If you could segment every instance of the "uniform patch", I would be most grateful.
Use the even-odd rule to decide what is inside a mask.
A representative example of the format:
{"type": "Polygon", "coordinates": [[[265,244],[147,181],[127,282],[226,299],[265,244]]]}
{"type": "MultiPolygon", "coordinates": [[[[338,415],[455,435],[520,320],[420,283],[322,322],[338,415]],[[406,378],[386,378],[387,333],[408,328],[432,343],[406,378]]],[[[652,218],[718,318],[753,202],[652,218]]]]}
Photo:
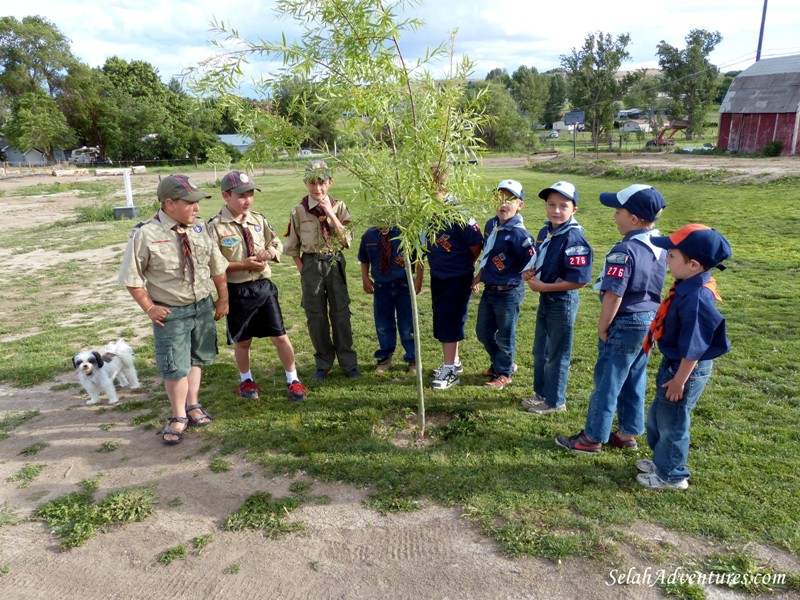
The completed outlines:
{"type": "Polygon", "coordinates": [[[503,261],[505,258],[505,254],[501,253],[492,258],[492,262],[495,267],[498,271],[503,271],[506,267],[503,261]]]}
{"type": "Polygon", "coordinates": [[[626,271],[624,266],[608,265],[606,271],[605,276],[623,279],[626,271]]]}
{"type": "Polygon", "coordinates": [[[609,264],[626,264],[628,259],[628,255],[624,253],[611,253],[606,256],[606,262],[609,264]]]}
{"type": "Polygon", "coordinates": [[[576,266],[578,267],[587,266],[588,262],[588,255],[575,255],[573,256],[568,256],[568,262],[569,266],[576,266]]]}
{"type": "Polygon", "coordinates": [[[530,247],[532,246],[533,242],[532,238],[525,238],[522,243],[522,247],[525,248],[530,247]]]}
{"type": "Polygon", "coordinates": [[[565,249],[565,254],[568,256],[579,256],[583,255],[584,256],[589,254],[590,248],[586,246],[572,246],[565,249]]]}
{"type": "Polygon", "coordinates": [[[197,233],[201,233],[203,232],[203,228],[201,227],[202,226],[196,225],[193,227],[193,231],[197,233]]]}
{"type": "Polygon", "coordinates": [[[220,245],[227,247],[232,247],[240,243],[241,239],[237,236],[227,236],[220,239],[220,245]]]}
{"type": "Polygon", "coordinates": [[[452,244],[448,241],[450,236],[448,234],[444,234],[439,238],[437,240],[437,244],[443,248],[449,253],[452,247],[452,244]]]}
{"type": "Polygon", "coordinates": [[[253,226],[254,231],[259,232],[262,230],[261,226],[256,224],[256,225],[253,226]]]}

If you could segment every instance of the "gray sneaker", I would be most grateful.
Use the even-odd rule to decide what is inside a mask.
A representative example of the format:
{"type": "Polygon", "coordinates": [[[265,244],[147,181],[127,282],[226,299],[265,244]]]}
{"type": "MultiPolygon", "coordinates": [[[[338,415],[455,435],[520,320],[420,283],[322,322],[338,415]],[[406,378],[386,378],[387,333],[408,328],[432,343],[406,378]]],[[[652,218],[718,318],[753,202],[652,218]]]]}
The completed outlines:
{"type": "Polygon", "coordinates": [[[446,389],[459,383],[460,381],[459,377],[454,369],[448,369],[434,378],[430,386],[434,389],[446,389]]]}
{"type": "Polygon", "coordinates": [[[656,473],[656,467],[653,461],[649,459],[641,459],[636,461],[635,465],[638,470],[643,473],[656,473]]]}
{"type": "Polygon", "coordinates": [[[534,394],[534,396],[527,398],[523,398],[520,403],[521,407],[527,409],[546,403],[544,398],[538,394],[534,394]]]}
{"type": "Polygon", "coordinates": [[[547,414],[558,412],[566,412],[566,403],[559,406],[552,406],[543,401],[533,405],[527,409],[529,413],[542,415],[547,414]]]}
{"type": "Polygon", "coordinates": [[[646,487],[652,489],[671,489],[684,490],[689,488],[688,479],[684,479],[677,481],[669,481],[661,479],[655,472],[651,473],[641,473],[637,475],[637,482],[646,487]]]}
{"type": "MultiPolygon", "coordinates": [[[[431,373],[434,379],[438,378],[440,374],[444,368],[444,363],[437,368],[432,370],[431,373]]],[[[459,374],[463,372],[463,366],[460,359],[456,361],[454,366],[456,374],[459,374]]]]}

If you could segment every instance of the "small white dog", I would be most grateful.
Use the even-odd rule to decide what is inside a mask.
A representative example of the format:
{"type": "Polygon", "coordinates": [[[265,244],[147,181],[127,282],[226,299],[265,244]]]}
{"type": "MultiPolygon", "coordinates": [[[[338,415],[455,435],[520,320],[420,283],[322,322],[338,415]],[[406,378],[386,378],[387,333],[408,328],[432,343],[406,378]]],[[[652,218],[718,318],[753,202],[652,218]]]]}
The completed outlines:
{"type": "Polygon", "coordinates": [[[117,341],[109,343],[105,346],[103,355],[95,351],[86,351],[76,354],[73,358],[73,364],[83,387],[91,397],[85,404],[92,405],[99,402],[101,393],[106,392],[111,406],[119,401],[115,387],[114,380],[118,381],[121,386],[127,386],[131,389],[138,389],[140,385],[135,368],[133,350],[122,338],[117,341]]]}

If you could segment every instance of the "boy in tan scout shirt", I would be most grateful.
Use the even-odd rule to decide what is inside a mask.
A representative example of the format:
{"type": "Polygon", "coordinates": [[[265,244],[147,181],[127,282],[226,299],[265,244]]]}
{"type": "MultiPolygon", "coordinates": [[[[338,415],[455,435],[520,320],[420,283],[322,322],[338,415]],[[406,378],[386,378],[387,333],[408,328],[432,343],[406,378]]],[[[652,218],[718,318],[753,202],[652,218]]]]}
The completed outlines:
{"type": "Polygon", "coordinates": [[[193,186],[185,175],[170,175],[160,182],[156,193],[162,206],[154,217],[138,225],[131,233],[122,261],[118,282],[126,286],[133,298],[153,322],[156,365],[163,377],[173,416],[168,421],[162,432],[162,443],[169,445],[179,444],[187,425],[204,426],[212,421],[198,401],[202,365],[211,364],[218,352],[215,321],[228,314],[228,293],[226,283],[227,262],[206,232],[205,223],[197,217],[199,200],[212,197],[193,186]],[[219,299],[213,303],[211,295],[215,287],[219,299]]]}
{"type": "Polygon", "coordinates": [[[276,287],[270,279],[270,261],[280,262],[282,246],[273,229],[261,213],[251,211],[255,191],[260,191],[246,173],[232,170],[221,179],[221,193],[226,204],[208,223],[208,231],[228,262],[227,275],[230,309],[227,318],[227,338],[229,344],[234,343],[234,353],[241,380],[238,390],[242,398],[257,399],[259,389],[253,379],[250,368],[250,350],[253,337],[269,337],[276,348],[285,371],[290,401],[303,401],[306,397],[306,390],[298,378],[293,347],[285,330],[276,287]]]}
{"type": "Polygon", "coordinates": [[[324,161],[313,161],[306,166],[304,181],[308,194],[292,209],[286,235],[285,254],[293,258],[301,276],[302,304],[306,314],[310,338],[315,349],[316,370],[312,377],[316,380],[325,379],[333,365],[334,358],[338,358],[339,364],[348,378],[361,377],[353,344],[350,316],[350,300],[346,283],[346,263],[341,250],[349,247],[352,240],[351,215],[344,203],[330,197],[328,191],[333,183],[331,171],[324,161]]]}

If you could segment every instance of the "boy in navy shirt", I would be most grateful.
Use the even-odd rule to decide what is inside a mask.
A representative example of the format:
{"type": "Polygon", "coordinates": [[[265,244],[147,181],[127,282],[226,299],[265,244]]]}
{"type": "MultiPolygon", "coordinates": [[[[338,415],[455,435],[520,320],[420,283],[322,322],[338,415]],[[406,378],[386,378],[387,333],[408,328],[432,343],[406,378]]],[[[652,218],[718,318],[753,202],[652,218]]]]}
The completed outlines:
{"type": "Polygon", "coordinates": [[[560,180],[538,194],[544,200],[548,219],[536,237],[536,258],[534,270],[522,274],[531,290],[539,293],[533,354],[534,364],[534,397],[522,399],[521,406],[538,415],[551,410],[558,411],[565,405],[575,321],[579,304],[579,289],[592,281],[593,252],[574,216],[578,209],[578,191],[572,183],[560,180]]]}
{"type": "MultiPolygon", "coordinates": [[[[431,299],[433,312],[433,336],[442,344],[444,363],[433,371],[434,378],[431,384],[433,389],[446,389],[460,382],[458,375],[463,369],[458,353],[459,342],[464,339],[475,264],[481,250],[482,236],[480,229],[474,219],[470,218],[465,225],[449,224],[430,238],[427,247],[427,257],[430,268],[431,299]]],[[[446,192],[447,172],[435,167],[432,171],[434,181],[438,187],[436,198],[452,206],[457,201],[446,192]]]]}
{"type": "Polygon", "coordinates": [[[644,432],[644,398],[646,391],[646,368],[648,359],[642,345],[658,306],[666,274],[665,252],[651,243],[651,238],[659,233],[653,226],[666,204],[661,194],[651,186],[635,184],[615,193],[600,193],[600,203],[615,209],[615,220],[618,230],[624,237],[606,256],[601,278],[597,285],[601,295],[601,310],[598,325],[598,356],[594,371],[594,388],[590,397],[585,429],[574,436],[557,436],[556,444],[574,452],[593,453],[601,451],[603,444],[609,443],[612,447],[633,449],[638,446],[634,437],[644,432]],[[618,416],[618,431],[610,432],[615,412],[618,416]]]}
{"type": "Polygon", "coordinates": [[[731,257],[731,247],[723,235],[705,225],[691,224],[682,227],[669,236],[652,237],[652,243],[667,250],[666,262],[675,281],[652,324],[643,346],[646,353],[656,341],[663,357],[656,378],[656,395],[649,409],[647,421],[647,441],[653,452],[653,460],[642,459],[635,462],[638,469],[637,482],[646,487],[656,489],[687,489],[690,473],[686,467],[690,442],[690,416],[710,376],[714,359],[729,351],[730,346],[726,333],[725,319],[716,308],[717,293],[715,279],[709,274],[712,268],[725,269],[721,262],[731,257]]]}
{"type": "MultiPolygon", "coordinates": [[[[379,347],[374,356],[377,360],[376,372],[384,372],[390,369],[399,331],[401,342],[405,352],[403,358],[408,364],[409,372],[416,372],[415,346],[414,342],[411,298],[405,268],[405,261],[399,249],[399,232],[398,228],[370,227],[362,236],[357,258],[361,264],[362,285],[365,292],[373,296],[373,308],[375,324],[379,347]]],[[[422,269],[420,265],[416,271],[414,290],[416,294],[420,293],[422,282],[422,269]]]]}
{"type": "Polygon", "coordinates": [[[485,240],[483,254],[479,264],[479,271],[473,282],[473,290],[477,291],[478,283],[483,281],[484,287],[478,310],[476,332],[478,339],[484,346],[490,358],[490,365],[487,371],[489,379],[484,385],[501,391],[512,382],[516,344],[516,328],[525,291],[521,273],[533,266],[535,251],[533,238],[526,230],[519,212],[524,204],[524,188],[518,181],[507,179],[499,183],[496,192],[497,211],[495,216],[486,223],[484,231],[485,240]]]}

